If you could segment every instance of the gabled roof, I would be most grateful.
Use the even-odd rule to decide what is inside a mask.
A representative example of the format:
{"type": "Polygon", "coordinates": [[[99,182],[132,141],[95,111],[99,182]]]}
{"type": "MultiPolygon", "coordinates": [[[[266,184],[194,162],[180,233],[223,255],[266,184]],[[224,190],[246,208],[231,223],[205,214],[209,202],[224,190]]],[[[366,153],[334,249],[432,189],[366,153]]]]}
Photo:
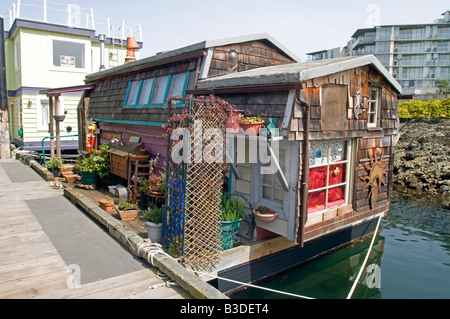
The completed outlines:
{"type": "Polygon", "coordinates": [[[174,50],[162,52],[152,56],[102,71],[91,74],[86,77],[86,82],[88,82],[113,75],[121,74],[171,62],[180,60],[187,57],[191,57],[195,55],[199,56],[204,51],[210,48],[232,44],[261,40],[267,42],[280,50],[287,56],[295,61],[301,61],[298,57],[267,33],[260,33],[258,34],[246,35],[221,39],[204,41],[174,50]]]}
{"type": "Polygon", "coordinates": [[[224,75],[212,78],[201,80],[197,83],[197,89],[214,89],[227,87],[276,85],[283,84],[294,84],[327,75],[366,65],[371,65],[376,68],[397,91],[401,94],[402,88],[400,85],[379,61],[374,55],[364,55],[366,56],[348,57],[320,60],[266,67],[224,75]]]}

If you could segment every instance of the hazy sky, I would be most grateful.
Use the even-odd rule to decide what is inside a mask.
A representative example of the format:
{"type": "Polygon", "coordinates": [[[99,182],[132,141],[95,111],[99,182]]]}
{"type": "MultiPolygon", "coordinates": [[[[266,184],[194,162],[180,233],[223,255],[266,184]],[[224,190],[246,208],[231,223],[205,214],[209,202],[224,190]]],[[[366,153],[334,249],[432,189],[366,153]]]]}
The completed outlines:
{"type": "MultiPolygon", "coordinates": [[[[141,58],[163,51],[175,49],[202,41],[263,32],[269,33],[302,60],[306,59],[305,53],[324,49],[344,46],[356,29],[370,27],[374,24],[402,24],[431,23],[450,7],[448,0],[414,0],[404,1],[382,0],[378,1],[352,0],[348,1],[312,0],[305,1],[295,0],[183,0],[121,0],[52,0],[61,3],[74,3],[83,8],[93,8],[95,17],[110,17],[117,31],[121,20],[134,24],[141,24],[144,43],[141,58]]],[[[12,6],[13,0],[0,0],[0,14],[5,14],[12,6]]],[[[29,0],[22,0],[22,3],[41,4],[43,1],[29,0]]],[[[28,10],[40,10],[32,8],[28,10]]]]}

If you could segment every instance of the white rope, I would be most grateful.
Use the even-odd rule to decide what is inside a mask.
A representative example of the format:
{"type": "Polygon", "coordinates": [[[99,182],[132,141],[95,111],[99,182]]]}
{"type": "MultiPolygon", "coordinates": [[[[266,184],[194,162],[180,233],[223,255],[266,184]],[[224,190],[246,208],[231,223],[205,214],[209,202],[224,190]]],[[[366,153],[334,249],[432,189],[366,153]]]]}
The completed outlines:
{"type": "Polygon", "coordinates": [[[219,279],[246,286],[254,288],[268,291],[276,293],[304,299],[315,299],[313,298],[287,292],[277,290],[269,288],[253,285],[254,284],[245,283],[230,279],[217,276],[192,270],[190,269],[186,269],[188,270],[201,275],[205,275],[210,277],[219,279]]]}
{"type": "MultiPolygon", "coordinates": [[[[147,261],[152,264],[153,267],[155,267],[153,260],[154,256],[158,254],[162,254],[171,257],[171,256],[166,253],[162,249],[162,245],[158,243],[152,243],[149,239],[146,239],[137,245],[137,252],[138,256],[145,258],[147,254],[147,261]]],[[[158,270],[156,277],[161,280],[165,281],[164,283],[158,284],[153,285],[148,288],[151,289],[155,289],[164,286],[168,287],[175,286],[179,286],[176,282],[172,280],[166,280],[171,277],[168,276],[160,270],[158,270]]]]}
{"type": "Polygon", "coordinates": [[[371,243],[369,247],[369,249],[362,266],[359,272],[349,293],[347,297],[347,299],[351,299],[352,296],[364,269],[367,262],[373,246],[375,239],[377,236],[378,229],[382,218],[382,215],[380,215],[378,221],[371,243]]]}

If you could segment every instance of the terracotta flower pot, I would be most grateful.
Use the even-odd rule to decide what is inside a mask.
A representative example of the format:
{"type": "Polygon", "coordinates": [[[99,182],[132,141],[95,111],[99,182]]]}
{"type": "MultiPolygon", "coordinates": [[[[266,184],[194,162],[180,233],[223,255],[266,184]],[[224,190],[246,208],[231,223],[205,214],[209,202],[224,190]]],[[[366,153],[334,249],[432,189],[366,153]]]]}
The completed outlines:
{"type": "Polygon", "coordinates": [[[107,203],[108,199],[100,199],[99,202],[101,208],[105,211],[109,213],[112,213],[113,211],[114,203],[107,203]]]}
{"type": "Polygon", "coordinates": [[[129,156],[130,160],[134,163],[136,160],[140,163],[144,163],[148,161],[150,157],[150,155],[149,154],[141,155],[129,154],[129,156]]]}
{"type": "Polygon", "coordinates": [[[239,120],[244,117],[243,116],[244,111],[242,110],[226,110],[226,114],[227,116],[226,120],[225,129],[227,133],[238,133],[239,131],[239,120]]]}
{"type": "Polygon", "coordinates": [[[239,125],[241,129],[243,129],[245,135],[250,136],[257,136],[264,122],[262,121],[258,122],[239,122],[239,125]]]}
{"type": "Polygon", "coordinates": [[[256,218],[262,221],[266,222],[270,222],[274,220],[278,217],[278,213],[271,209],[267,207],[266,208],[266,212],[264,213],[263,214],[260,210],[260,206],[258,206],[253,209],[253,212],[256,218]]]}

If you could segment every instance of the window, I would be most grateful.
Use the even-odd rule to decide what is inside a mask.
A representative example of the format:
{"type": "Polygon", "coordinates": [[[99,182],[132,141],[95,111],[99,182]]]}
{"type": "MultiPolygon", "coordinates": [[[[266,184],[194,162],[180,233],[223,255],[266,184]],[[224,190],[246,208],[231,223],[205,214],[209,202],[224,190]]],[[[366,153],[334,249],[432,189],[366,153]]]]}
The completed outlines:
{"type": "Polygon", "coordinates": [[[369,89],[368,114],[368,127],[379,127],[380,125],[380,116],[381,98],[380,93],[381,95],[381,90],[378,88],[373,88],[373,87],[369,89]]]}
{"type": "Polygon", "coordinates": [[[139,88],[140,81],[134,81],[129,83],[128,92],[127,96],[126,103],[127,106],[131,106],[136,105],[136,101],[139,88]]]}
{"type": "Polygon", "coordinates": [[[183,96],[187,87],[192,88],[193,86],[193,73],[187,72],[183,73],[180,73],[134,81],[129,81],[127,93],[124,105],[125,107],[136,106],[142,107],[143,106],[163,106],[168,97],[177,96],[183,96]]]}
{"type": "MultiPolygon", "coordinates": [[[[281,185],[280,179],[277,174],[263,174],[262,177],[261,190],[260,195],[261,193],[261,199],[266,200],[273,203],[278,204],[281,206],[283,205],[284,195],[284,191],[281,185]]],[[[285,161],[286,163],[285,152],[285,147],[280,147],[278,151],[278,161],[283,172],[286,173],[285,161]]],[[[264,164],[260,163],[263,171],[265,167],[270,170],[271,161],[268,162],[270,163],[264,164]]]]}
{"type": "MultiPolygon", "coordinates": [[[[36,105],[37,125],[37,129],[38,131],[42,131],[49,132],[49,125],[50,121],[49,114],[49,101],[50,100],[46,99],[37,98],[36,101],[36,105]]],[[[61,95],[59,98],[59,114],[64,114],[64,99],[61,95]]],[[[53,115],[55,111],[55,103],[53,103],[53,115]]]]}
{"type": "Polygon", "coordinates": [[[15,70],[17,71],[20,67],[20,39],[21,38],[17,37],[14,42],[14,52],[15,70]]]}
{"type": "Polygon", "coordinates": [[[50,59],[49,63],[51,69],[58,70],[62,70],[79,71],[86,72],[87,67],[88,43],[87,41],[75,41],[77,40],[69,41],[61,38],[50,38],[49,42],[50,52],[50,59]]]}
{"type": "Polygon", "coordinates": [[[347,204],[349,201],[348,197],[349,191],[349,174],[350,144],[348,140],[338,140],[336,141],[323,141],[311,142],[310,149],[310,158],[308,208],[308,214],[323,211],[335,207],[347,204]]]}
{"type": "Polygon", "coordinates": [[[46,99],[38,99],[36,100],[37,114],[37,129],[40,130],[44,130],[48,131],[49,129],[49,101],[46,99]]]}
{"type": "Polygon", "coordinates": [[[160,77],[156,78],[153,90],[152,92],[150,104],[163,104],[166,96],[167,86],[169,80],[169,76],[162,76],[164,77],[160,77]]]}

